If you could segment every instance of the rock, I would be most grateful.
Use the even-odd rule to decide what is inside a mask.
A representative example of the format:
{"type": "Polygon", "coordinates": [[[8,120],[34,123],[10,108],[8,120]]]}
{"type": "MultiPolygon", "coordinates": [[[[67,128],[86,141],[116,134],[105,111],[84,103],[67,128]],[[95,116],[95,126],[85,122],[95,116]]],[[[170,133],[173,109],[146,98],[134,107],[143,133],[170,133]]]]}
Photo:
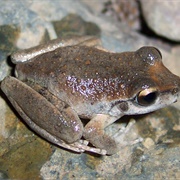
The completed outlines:
{"type": "Polygon", "coordinates": [[[151,1],[144,0],[140,0],[143,12],[143,15],[149,27],[157,34],[171,40],[176,41],[180,41],[180,13],[179,8],[180,10],[180,1],[174,1],[150,0],[151,1]]]}
{"type": "Polygon", "coordinates": [[[101,10],[102,12],[108,16],[112,17],[118,21],[125,24],[131,29],[140,30],[140,16],[139,5],[138,1],[134,1],[116,0],[111,0],[104,2],[104,6],[101,10]]]}
{"type": "Polygon", "coordinates": [[[154,141],[150,138],[149,137],[145,139],[143,143],[144,146],[148,149],[154,146],[155,145],[154,141]]]}

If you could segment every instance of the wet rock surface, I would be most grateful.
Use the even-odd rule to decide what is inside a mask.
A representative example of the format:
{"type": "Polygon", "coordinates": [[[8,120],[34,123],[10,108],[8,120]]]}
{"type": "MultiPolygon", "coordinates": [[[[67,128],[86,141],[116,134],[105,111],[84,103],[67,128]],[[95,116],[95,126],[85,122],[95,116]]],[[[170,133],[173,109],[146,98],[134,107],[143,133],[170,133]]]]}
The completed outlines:
{"type": "MultiPolygon", "coordinates": [[[[110,133],[121,127],[121,123],[127,122],[132,118],[136,119],[135,131],[143,138],[143,142],[121,149],[118,153],[111,156],[102,156],[86,153],[79,154],[70,152],[61,148],[55,146],[41,139],[25,126],[22,120],[12,107],[2,92],[0,90],[0,175],[0,179],[93,179],[95,178],[106,179],[110,178],[115,179],[176,179],[180,178],[180,113],[180,104],[179,102],[174,105],[147,115],[129,117],[125,117],[121,120],[113,124],[109,129],[110,133]]],[[[163,61],[170,70],[180,76],[179,68],[180,66],[179,56],[180,48],[178,41],[179,36],[174,33],[173,37],[165,36],[177,42],[175,44],[163,41],[158,37],[148,37],[139,33],[123,22],[119,22],[117,18],[112,17],[103,12],[106,1],[98,2],[80,1],[69,0],[65,1],[53,0],[55,1],[46,0],[42,1],[38,0],[30,1],[8,1],[0,1],[0,4],[0,22],[0,81],[7,75],[14,74],[12,70],[14,66],[10,61],[8,56],[14,51],[34,46],[54,38],[75,34],[82,35],[94,35],[100,37],[104,47],[114,52],[133,51],[138,49],[139,47],[148,45],[155,46],[161,50],[163,57],[163,61]]],[[[174,26],[174,21],[169,21],[172,23],[164,23],[168,26],[174,26]]],[[[178,23],[176,23],[175,27],[178,32],[178,23]]],[[[165,31],[170,31],[168,28],[164,27],[165,31]]],[[[157,5],[160,4],[158,0],[157,5]]]]}

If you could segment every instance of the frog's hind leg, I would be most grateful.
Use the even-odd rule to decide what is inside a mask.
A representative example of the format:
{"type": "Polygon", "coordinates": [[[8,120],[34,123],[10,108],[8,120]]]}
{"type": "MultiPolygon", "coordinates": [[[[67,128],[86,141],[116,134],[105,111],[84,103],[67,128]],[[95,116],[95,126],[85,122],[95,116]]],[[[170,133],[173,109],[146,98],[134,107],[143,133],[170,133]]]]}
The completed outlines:
{"type": "Polygon", "coordinates": [[[100,48],[101,44],[100,40],[97,38],[93,36],[69,36],[65,38],[60,38],[52,40],[44,44],[33,47],[28,49],[20,50],[19,51],[12,54],[11,57],[12,62],[16,64],[28,61],[37,56],[54,50],[61,47],[79,45],[84,45],[98,47],[100,48]]]}
{"type": "MultiPolygon", "coordinates": [[[[56,143],[54,144],[60,145],[58,146],[64,147],[68,149],[75,150],[73,151],[79,152],[90,151],[88,152],[96,153],[102,155],[106,155],[107,151],[103,149],[92,147],[88,146],[89,142],[85,140],[78,140],[78,141],[71,144],[67,144],[63,142],[61,141],[63,140],[58,141],[60,140],[56,139],[56,143]]],[[[32,83],[29,82],[28,85],[34,89],[40,94],[43,96],[57,108],[61,111],[63,111],[63,109],[68,105],[65,102],[61,101],[47,90],[48,89],[45,89],[36,84],[32,83]]],[[[51,141],[50,139],[49,141],[51,141]]]]}
{"type": "Polygon", "coordinates": [[[106,154],[106,151],[101,149],[90,147],[88,145],[89,142],[85,140],[81,140],[83,129],[82,123],[76,113],[64,102],[60,100],[50,93],[48,90],[44,89],[38,85],[31,83],[26,84],[22,82],[15,78],[9,76],[4,79],[1,84],[1,88],[17,111],[29,127],[42,137],[52,143],[64,148],[77,152],[81,152],[88,151],[104,155],[106,154]]]}
{"type": "MultiPolygon", "coordinates": [[[[85,151],[84,149],[80,148],[75,144],[77,143],[68,144],[64,141],[55,137],[56,136],[53,136],[45,130],[41,128],[32,121],[31,120],[23,111],[11,97],[10,100],[14,107],[15,105],[16,107],[16,109],[20,115],[29,127],[30,127],[34,130],[35,128],[35,132],[39,132],[37,133],[42,135],[40,136],[42,137],[48,141],[59,146],[69,150],[81,153],[85,151]]],[[[82,145],[83,147],[83,144],[82,145]]]]}
{"type": "Polygon", "coordinates": [[[22,118],[32,129],[46,139],[53,143],[58,144],[58,145],[78,152],[82,152],[83,150],[74,146],[69,145],[79,140],[82,136],[83,127],[82,123],[77,115],[73,111],[70,107],[65,108],[62,112],[51,103],[44,97],[30,87],[24,83],[15,78],[9,76],[4,79],[1,84],[1,88],[22,118]]]}

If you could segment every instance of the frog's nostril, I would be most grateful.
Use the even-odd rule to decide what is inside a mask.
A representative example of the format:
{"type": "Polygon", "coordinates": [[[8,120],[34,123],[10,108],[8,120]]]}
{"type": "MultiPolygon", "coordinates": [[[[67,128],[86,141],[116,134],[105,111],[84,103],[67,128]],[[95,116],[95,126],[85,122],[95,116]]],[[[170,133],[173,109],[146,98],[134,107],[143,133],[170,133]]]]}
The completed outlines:
{"type": "Polygon", "coordinates": [[[174,88],[172,91],[172,95],[175,95],[179,93],[179,88],[174,88]]]}

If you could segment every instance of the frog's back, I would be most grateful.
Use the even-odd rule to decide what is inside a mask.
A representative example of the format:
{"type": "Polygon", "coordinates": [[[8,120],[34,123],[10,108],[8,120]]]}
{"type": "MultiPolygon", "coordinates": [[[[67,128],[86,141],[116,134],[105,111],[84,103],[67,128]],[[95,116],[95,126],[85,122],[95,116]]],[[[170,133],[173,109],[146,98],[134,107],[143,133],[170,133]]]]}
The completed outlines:
{"type": "Polygon", "coordinates": [[[124,68],[128,69],[127,68],[125,53],[119,54],[106,52],[95,48],[83,46],[73,46],[69,47],[65,47],[57,49],[57,50],[40,55],[25,63],[19,64],[16,65],[16,69],[22,78],[22,80],[27,77],[31,79],[35,79],[46,77],[55,77],[59,78],[73,76],[79,79],[84,79],[111,78],[117,77],[123,73],[124,68]]]}
{"type": "Polygon", "coordinates": [[[126,94],[123,89],[124,85],[128,82],[128,79],[130,79],[130,75],[127,75],[127,72],[134,73],[136,68],[135,65],[139,68],[136,62],[132,61],[134,54],[133,52],[119,53],[112,53],[100,50],[95,48],[84,46],[70,46],[68,47],[59,48],[54,51],[43,54],[34,58],[30,61],[26,63],[18,64],[16,68],[22,81],[32,80],[37,83],[44,87],[65,91],[71,95],[72,94],[80,95],[87,99],[94,98],[99,99],[103,98],[102,96],[114,98],[117,96],[120,98],[126,94]],[[118,90],[121,89],[121,92],[118,90]]]}

